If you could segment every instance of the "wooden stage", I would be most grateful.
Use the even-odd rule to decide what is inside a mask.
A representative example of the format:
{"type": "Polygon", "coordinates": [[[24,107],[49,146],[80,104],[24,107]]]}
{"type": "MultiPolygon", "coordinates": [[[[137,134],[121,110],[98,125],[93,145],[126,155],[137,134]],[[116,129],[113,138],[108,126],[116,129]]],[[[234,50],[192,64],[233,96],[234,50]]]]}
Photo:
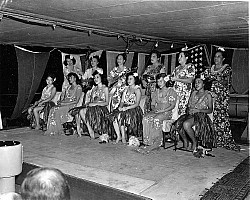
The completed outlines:
{"type": "Polygon", "coordinates": [[[142,155],[132,150],[132,148],[125,145],[119,144],[115,145],[110,143],[106,144],[99,144],[99,140],[91,140],[86,136],[81,137],[60,135],[61,136],[45,136],[42,131],[31,130],[27,127],[0,131],[0,140],[16,140],[21,142],[23,146],[24,158],[23,173],[16,180],[18,185],[28,171],[36,166],[56,167],[70,177],[71,191],[74,191],[76,186],[81,192],[82,196],[76,195],[72,193],[72,199],[132,199],[177,200],[200,199],[201,195],[205,193],[218,179],[232,170],[243,160],[249,155],[249,146],[242,146],[242,152],[237,152],[231,151],[221,148],[216,148],[212,153],[216,157],[195,158],[191,153],[182,151],[174,151],[171,149],[161,149],[149,155],[142,155]]]}

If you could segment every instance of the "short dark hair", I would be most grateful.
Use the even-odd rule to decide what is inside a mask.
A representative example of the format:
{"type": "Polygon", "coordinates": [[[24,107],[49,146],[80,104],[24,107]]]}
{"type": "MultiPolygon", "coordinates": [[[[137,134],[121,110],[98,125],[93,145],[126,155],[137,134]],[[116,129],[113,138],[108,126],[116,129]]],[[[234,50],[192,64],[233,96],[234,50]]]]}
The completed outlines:
{"type": "Polygon", "coordinates": [[[77,85],[78,84],[80,83],[80,80],[77,74],[73,72],[70,72],[67,76],[68,81],[70,80],[68,79],[72,76],[75,77],[77,85]]]}
{"type": "Polygon", "coordinates": [[[167,76],[166,75],[165,73],[159,73],[161,74],[157,74],[156,77],[156,88],[159,88],[158,84],[158,80],[167,76]]]}
{"type": "Polygon", "coordinates": [[[201,79],[201,77],[202,73],[201,75],[201,72],[200,74],[196,74],[196,75],[193,82],[193,87],[195,87],[195,81],[196,79],[200,79],[202,80],[204,85],[204,90],[211,90],[212,83],[213,82],[208,79],[209,78],[201,79]]]}
{"type": "Polygon", "coordinates": [[[157,58],[161,58],[161,53],[157,50],[152,50],[150,54],[150,58],[152,55],[152,54],[156,54],[157,58]]]}
{"type": "Polygon", "coordinates": [[[126,85],[128,85],[128,78],[129,76],[133,76],[135,80],[135,85],[138,85],[138,87],[141,83],[138,75],[138,73],[136,77],[134,74],[138,72],[130,72],[126,74],[126,85]]]}
{"type": "Polygon", "coordinates": [[[66,67],[68,64],[67,63],[67,59],[70,59],[72,60],[73,64],[74,66],[76,63],[76,59],[74,57],[71,59],[70,56],[71,55],[65,55],[65,58],[63,63],[66,67]]]}
{"type": "MultiPolygon", "coordinates": [[[[96,70],[95,70],[92,75],[93,77],[98,74],[100,75],[102,84],[105,84],[103,85],[108,86],[108,82],[106,77],[102,74],[100,73],[96,70]]],[[[95,86],[95,83],[94,84],[95,86]]]]}
{"type": "Polygon", "coordinates": [[[69,185],[65,177],[61,171],[57,169],[53,168],[48,168],[44,167],[46,168],[36,168],[28,172],[21,186],[21,195],[22,199],[37,200],[70,200],[70,190],[69,185]]]}
{"type": "Polygon", "coordinates": [[[49,73],[47,76],[47,78],[50,77],[54,80],[56,77],[53,73],[49,73]]]}
{"type": "Polygon", "coordinates": [[[96,55],[92,57],[91,60],[94,59],[96,59],[98,63],[97,66],[98,67],[100,67],[100,60],[99,56],[96,55]]]}
{"type": "Polygon", "coordinates": [[[179,53],[184,53],[184,56],[187,57],[186,63],[191,63],[191,57],[190,52],[186,50],[183,50],[179,53]]]}

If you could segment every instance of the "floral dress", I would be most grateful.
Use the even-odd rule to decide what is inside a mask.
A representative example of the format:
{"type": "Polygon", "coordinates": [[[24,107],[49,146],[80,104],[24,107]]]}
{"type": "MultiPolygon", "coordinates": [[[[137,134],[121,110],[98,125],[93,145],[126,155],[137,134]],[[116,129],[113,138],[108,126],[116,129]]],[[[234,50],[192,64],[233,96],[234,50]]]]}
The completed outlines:
{"type": "Polygon", "coordinates": [[[152,99],[151,94],[155,92],[156,90],[156,75],[160,73],[163,70],[165,70],[165,66],[161,64],[156,67],[152,65],[149,65],[143,74],[143,79],[145,79],[147,83],[146,88],[145,95],[147,96],[145,104],[145,109],[144,109],[146,113],[150,112],[152,110],[151,107],[152,99]]]}
{"type": "MultiPolygon", "coordinates": [[[[179,97],[178,114],[181,115],[185,114],[189,98],[191,93],[192,87],[192,83],[185,83],[177,81],[175,81],[173,88],[177,93],[179,97]]],[[[194,65],[190,64],[186,64],[183,68],[180,64],[178,67],[176,67],[172,74],[173,76],[178,78],[181,79],[194,78],[195,76],[195,69],[194,65]]]]}
{"type": "Polygon", "coordinates": [[[213,80],[212,83],[211,90],[213,98],[215,99],[214,104],[213,119],[214,129],[217,136],[217,144],[218,146],[233,150],[239,150],[239,146],[236,145],[233,139],[232,134],[230,129],[229,116],[229,87],[231,82],[231,78],[232,70],[230,66],[226,64],[219,70],[217,71],[214,70],[215,66],[213,65],[209,71],[208,69],[208,75],[211,80],[213,80]],[[221,83],[223,81],[227,81],[228,84],[226,86],[221,83]]]}
{"type": "MultiPolygon", "coordinates": [[[[120,121],[121,125],[126,126],[128,130],[128,136],[133,136],[140,137],[142,136],[143,128],[142,122],[143,114],[142,110],[140,106],[137,106],[137,107],[124,111],[120,111],[120,121]]],[[[137,99],[136,100],[136,95],[135,91],[131,93],[128,92],[127,88],[126,86],[124,100],[123,104],[124,103],[123,107],[125,107],[130,106],[135,104],[137,99]]],[[[138,86],[136,86],[135,90],[136,89],[141,88],[138,86]]]]}
{"type": "Polygon", "coordinates": [[[213,124],[210,118],[207,114],[203,112],[198,112],[194,113],[193,114],[192,109],[208,109],[208,102],[209,104],[208,97],[208,91],[205,91],[204,95],[200,97],[197,96],[197,91],[194,91],[191,96],[190,98],[188,108],[189,106],[189,113],[181,116],[178,119],[174,124],[175,127],[178,132],[184,131],[183,127],[183,123],[187,120],[193,118],[194,118],[195,134],[196,138],[201,142],[201,145],[209,147],[216,147],[217,145],[215,132],[214,134],[213,124]]]}
{"type": "Polygon", "coordinates": [[[146,145],[151,145],[155,144],[160,145],[160,144],[162,140],[162,130],[163,120],[168,120],[172,118],[172,110],[170,110],[166,112],[160,113],[156,113],[156,111],[164,110],[170,106],[173,102],[175,104],[177,99],[177,95],[173,88],[168,87],[165,91],[160,92],[159,88],[154,94],[155,96],[155,106],[154,110],[150,112],[143,117],[143,143],[146,145]]]}
{"type": "MultiPolygon", "coordinates": [[[[111,129],[107,116],[109,113],[107,106],[90,106],[92,107],[87,107],[85,118],[85,120],[89,123],[93,130],[95,132],[101,135],[104,134],[111,134],[111,129]]],[[[98,88],[97,86],[94,86],[90,92],[90,103],[105,102],[106,100],[104,89],[107,87],[103,85],[102,88],[98,88]]]]}
{"type": "Polygon", "coordinates": [[[117,109],[121,101],[123,91],[124,91],[126,84],[126,74],[131,70],[124,66],[124,70],[120,72],[118,71],[118,67],[113,68],[110,72],[108,79],[110,86],[110,90],[113,94],[111,98],[110,112],[116,109],[117,109]]]}
{"type": "MultiPolygon", "coordinates": [[[[45,133],[46,134],[52,135],[57,134],[64,134],[64,130],[62,124],[66,123],[71,117],[68,112],[71,108],[75,107],[77,103],[75,104],[73,104],[65,106],[56,106],[51,109],[49,115],[48,119],[47,130],[45,133]]],[[[65,100],[67,100],[70,102],[76,101],[77,97],[77,93],[80,93],[81,96],[82,89],[80,85],[78,85],[73,89],[75,90],[70,90],[70,85],[67,89],[65,95],[65,100]]]]}

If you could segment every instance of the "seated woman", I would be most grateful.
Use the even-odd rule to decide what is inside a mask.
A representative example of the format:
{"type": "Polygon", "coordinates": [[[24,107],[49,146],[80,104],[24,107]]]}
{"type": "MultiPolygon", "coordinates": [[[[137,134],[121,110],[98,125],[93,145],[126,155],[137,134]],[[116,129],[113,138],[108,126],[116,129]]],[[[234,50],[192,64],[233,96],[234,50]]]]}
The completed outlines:
{"type": "Polygon", "coordinates": [[[69,73],[68,76],[69,86],[66,90],[65,94],[58,102],[56,106],[51,109],[49,115],[48,119],[47,130],[45,133],[46,134],[52,135],[57,134],[63,134],[64,130],[62,124],[63,124],[68,121],[70,117],[68,113],[68,111],[72,108],[76,106],[82,94],[82,90],[81,86],[77,84],[78,82],[78,78],[77,74],[73,73],[69,73]]]}
{"type": "Polygon", "coordinates": [[[115,115],[116,123],[118,123],[118,128],[114,125],[117,136],[116,143],[118,143],[122,139],[122,143],[126,144],[125,129],[126,126],[128,132],[128,136],[132,135],[136,137],[141,137],[142,135],[142,129],[143,131],[142,123],[143,113],[141,107],[139,106],[141,98],[141,89],[139,85],[140,83],[139,78],[137,73],[133,73],[131,72],[127,74],[126,82],[128,86],[126,86],[124,92],[123,91],[121,102],[118,108],[119,109],[113,112],[117,112],[115,115]]]}
{"type": "Polygon", "coordinates": [[[101,134],[100,135],[109,133],[109,127],[110,129],[108,117],[107,119],[108,112],[108,108],[107,108],[109,100],[109,95],[108,88],[105,84],[106,82],[103,76],[103,71],[97,70],[93,73],[95,85],[96,84],[89,93],[90,95],[87,99],[86,105],[87,107],[80,110],[80,116],[87,126],[89,134],[91,139],[95,139],[95,133],[101,134]],[[89,98],[89,103],[88,101],[89,98]]]}
{"type": "Polygon", "coordinates": [[[197,139],[201,141],[201,145],[205,146],[209,144],[209,146],[216,147],[216,137],[214,133],[213,126],[212,122],[210,118],[207,114],[212,113],[213,109],[213,105],[212,98],[210,92],[204,89],[205,81],[203,75],[196,77],[195,82],[195,90],[193,91],[189,100],[188,106],[187,113],[179,117],[179,119],[173,124],[183,140],[183,148],[188,150],[188,145],[187,134],[192,142],[190,149],[195,152],[197,145],[197,139]],[[195,130],[194,132],[193,126],[195,126],[195,130]]]}
{"type": "Polygon", "coordinates": [[[43,111],[44,111],[44,118],[43,116],[44,125],[42,125],[46,127],[49,113],[51,107],[55,105],[54,102],[51,101],[54,97],[56,93],[56,89],[53,84],[56,79],[54,75],[53,74],[49,74],[51,75],[48,75],[46,80],[47,86],[43,89],[41,98],[37,101],[29,108],[28,109],[28,114],[29,114],[28,118],[30,119],[31,123],[31,127],[32,129],[34,124],[35,126],[36,131],[37,130],[41,129],[40,120],[40,112],[43,111]]]}
{"type": "Polygon", "coordinates": [[[174,108],[176,104],[177,98],[177,94],[172,87],[168,87],[166,86],[167,82],[167,78],[165,73],[161,73],[156,76],[156,83],[157,81],[156,90],[152,96],[152,105],[155,105],[152,111],[147,114],[143,117],[143,142],[146,146],[142,148],[136,150],[142,153],[148,153],[154,150],[159,148],[162,142],[162,130],[163,120],[168,120],[172,118],[172,111],[174,108]]]}

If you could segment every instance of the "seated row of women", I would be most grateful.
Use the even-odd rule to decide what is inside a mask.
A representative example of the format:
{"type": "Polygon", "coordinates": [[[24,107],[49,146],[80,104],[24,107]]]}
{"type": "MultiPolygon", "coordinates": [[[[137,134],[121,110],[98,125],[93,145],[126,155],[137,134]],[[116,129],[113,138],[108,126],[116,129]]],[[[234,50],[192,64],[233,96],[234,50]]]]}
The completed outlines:
{"type": "MultiPolygon", "coordinates": [[[[168,77],[163,73],[156,75],[156,90],[152,95],[151,110],[143,116],[143,112],[139,104],[140,104],[142,93],[138,74],[130,72],[126,76],[126,81],[127,85],[122,93],[121,101],[117,109],[110,112],[108,108],[110,95],[108,87],[104,84],[105,80],[102,73],[96,71],[93,73],[95,86],[88,92],[84,106],[79,107],[79,113],[81,118],[87,126],[91,138],[95,139],[95,134],[100,135],[106,134],[111,135],[115,129],[116,137],[115,143],[123,142],[125,145],[130,136],[134,136],[142,139],[147,148],[143,148],[139,151],[149,151],[159,147],[162,141],[162,127],[163,121],[172,118],[172,111],[175,107],[178,99],[178,95],[172,87],[167,87],[168,82],[168,77]]],[[[212,112],[212,99],[210,94],[204,91],[203,79],[197,78],[195,81],[195,90],[191,96],[189,105],[190,111],[188,114],[188,119],[190,122],[185,121],[184,126],[184,130],[179,132],[183,135],[184,147],[187,147],[187,141],[183,131],[185,131],[191,139],[192,145],[190,148],[194,149],[197,144],[196,139],[203,140],[205,145],[208,141],[215,144],[215,139],[213,131],[211,121],[206,114],[199,114],[197,118],[195,113],[208,113],[212,112]],[[187,128],[186,122],[191,127],[195,124],[199,125],[196,131],[196,136],[187,128]],[[206,120],[205,123],[209,127],[204,129],[204,119],[206,120]]],[[[70,85],[66,91],[65,95],[61,99],[50,111],[48,119],[46,134],[52,135],[64,133],[63,124],[69,120],[69,110],[76,106],[82,95],[82,87],[76,83],[78,78],[76,74],[70,72],[69,79],[70,85]]],[[[43,107],[39,106],[34,109],[35,113],[37,109],[43,107]]],[[[36,129],[40,129],[38,123],[36,129]]],[[[53,88],[52,85],[47,88],[53,88]]]]}

